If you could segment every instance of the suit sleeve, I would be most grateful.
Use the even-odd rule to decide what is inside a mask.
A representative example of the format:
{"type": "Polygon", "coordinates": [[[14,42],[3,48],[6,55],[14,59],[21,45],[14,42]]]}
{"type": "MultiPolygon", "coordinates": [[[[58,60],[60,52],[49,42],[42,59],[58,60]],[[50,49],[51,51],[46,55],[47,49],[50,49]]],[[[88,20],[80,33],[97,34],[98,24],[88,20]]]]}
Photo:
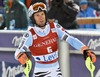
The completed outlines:
{"type": "Polygon", "coordinates": [[[31,46],[33,42],[32,35],[30,31],[26,32],[23,36],[18,48],[16,49],[15,54],[15,59],[17,59],[16,56],[21,52],[26,52],[30,46],[31,46]]]}
{"type": "Polygon", "coordinates": [[[58,39],[65,40],[67,42],[73,47],[78,50],[81,50],[82,47],[85,46],[81,41],[76,38],[72,36],[60,25],[56,23],[55,24],[55,25],[58,37],[60,38],[58,39]]]}

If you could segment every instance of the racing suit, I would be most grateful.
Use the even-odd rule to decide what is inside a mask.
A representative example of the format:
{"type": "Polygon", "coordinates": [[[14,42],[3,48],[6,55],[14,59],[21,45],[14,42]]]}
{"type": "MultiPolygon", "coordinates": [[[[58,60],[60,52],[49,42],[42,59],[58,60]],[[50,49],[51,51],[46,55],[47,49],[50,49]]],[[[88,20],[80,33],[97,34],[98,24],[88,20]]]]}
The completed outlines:
{"type": "Polygon", "coordinates": [[[79,50],[84,46],[86,46],[76,38],[75,38],[68,33],[62,26],[57,23],[46,23],[45,29],[41,29],[40,27],[35,26],[33,27],[28,31],[24,34],[21,42],[18,48],[15,53],[15,57],[17,60],[16,56],[21,52],[25,52],[27,48],[28,49],[29,49],[35,61],[35,66],[34,73],[35,77],[62,77],[62,75],[59,67],[58,56],[58,45],[57,47],[58,40],[57,42],[58,38],[62,40],[64,40],[70,44],[70,45],[79,50]]]}

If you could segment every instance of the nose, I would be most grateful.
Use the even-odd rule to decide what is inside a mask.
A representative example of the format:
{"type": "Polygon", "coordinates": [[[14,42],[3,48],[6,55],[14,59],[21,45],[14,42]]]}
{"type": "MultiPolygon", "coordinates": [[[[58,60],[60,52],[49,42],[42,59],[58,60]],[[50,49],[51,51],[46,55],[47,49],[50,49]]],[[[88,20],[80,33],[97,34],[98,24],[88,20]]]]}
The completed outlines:
{"type": "Polygon", "coordinates": [[[42,15],[38,18],[41,20],[43,20],[43,16],[42,15]]]}

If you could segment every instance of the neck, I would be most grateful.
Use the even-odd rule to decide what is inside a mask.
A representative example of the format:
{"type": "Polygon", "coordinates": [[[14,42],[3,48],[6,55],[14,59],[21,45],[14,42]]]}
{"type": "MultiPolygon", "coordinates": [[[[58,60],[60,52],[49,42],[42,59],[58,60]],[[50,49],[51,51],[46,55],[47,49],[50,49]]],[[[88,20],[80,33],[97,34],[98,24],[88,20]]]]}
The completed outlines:
{"type": "Polygon", "coordinates": [[[36,26],[42,28],[40,29],[45,29],[46,25],[46,23],[42,26],[36,24],[36,26]]]}
{"type": "Polygon", "coordinates": [[[36,26],[42,29],[45,29],[46,25],[43,26],[37,25],[36,26]]]}
{"type": "Polygon", "coordinates": [[[42,26],[37,26],[41,28],[41,29],[45,29],[45,26],[41,27],[42,26]]]}

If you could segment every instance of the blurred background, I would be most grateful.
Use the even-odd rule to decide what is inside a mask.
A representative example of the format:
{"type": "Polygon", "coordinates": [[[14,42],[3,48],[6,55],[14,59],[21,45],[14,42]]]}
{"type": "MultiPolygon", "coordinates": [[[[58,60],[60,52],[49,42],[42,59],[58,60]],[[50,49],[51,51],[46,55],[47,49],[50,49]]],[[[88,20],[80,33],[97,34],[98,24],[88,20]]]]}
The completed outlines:
{"type": "MultiPolygon", "coordinates": [[[[40,1],[44,2],[47,6],[47,11],[48,21],[53,21],[58,23],[62,25],[70,34],[74,36],[80,40],[91,49],[96,53],[97,57],[97,61],[94,65],[96,66],[96,68],[94,72],[94,77],[100,77],[100,60],[99,62],[100,56],[100,14],[100,0],[37,0],[35,1],[40,1]],[[85,11],[84,9],[85,7],[85,11]]],[[[0,77],[25,77],[25,75],[23,73],[23,68],[14,58],[14,53],[19,44],[22,37],[22,36],[29,27],[33,26],[27,14],[27,11],[29,7],[35,0],[14,0],[14,4],[10,4],[9,1],[10,0],[0,0],[0,77]]],[[[83,56],[81,52],[73,48],[68,44],[63,41],[59,41],[59,60],[63,76],[64,77],[91,77],[90,73],[89,72],[85,66],[85,62],[83,56]]],[[[34,64],[33,63],[33,68],[30,74],[30,77],[33,77],[34,64]]],[[[30,55],[29,51],[26,52],[30,55]]]]}

